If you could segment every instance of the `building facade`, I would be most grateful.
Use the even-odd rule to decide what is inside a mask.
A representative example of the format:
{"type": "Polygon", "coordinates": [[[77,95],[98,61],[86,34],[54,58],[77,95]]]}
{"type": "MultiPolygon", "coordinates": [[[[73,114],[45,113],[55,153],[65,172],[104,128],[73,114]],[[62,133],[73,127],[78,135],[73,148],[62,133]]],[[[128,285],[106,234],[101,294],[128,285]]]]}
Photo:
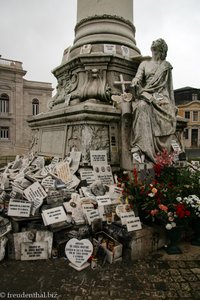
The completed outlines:
{"type": "Polygon", "coordinates": [[[31,131],[26,120],[32,116],[47,111],[47,103],[52,96],[52,87],[51,83],[31,81],[24,79],[26,72],[23,68],[21,62],[5,59],[0,57],[0,156],[13,156],[17,154],[25,154],[31,147],[32,140],[31,131]]]}
{"type": "Polygon", "coordinates": [[[187,126],[184,131],[184,144],[186,149],[200,149],[200,89],[189,87],[183,87],[185,88],[176,89],[174,92],[176,105],[178,108],[178,114],[182,117],[188,120],[187,126]]]}

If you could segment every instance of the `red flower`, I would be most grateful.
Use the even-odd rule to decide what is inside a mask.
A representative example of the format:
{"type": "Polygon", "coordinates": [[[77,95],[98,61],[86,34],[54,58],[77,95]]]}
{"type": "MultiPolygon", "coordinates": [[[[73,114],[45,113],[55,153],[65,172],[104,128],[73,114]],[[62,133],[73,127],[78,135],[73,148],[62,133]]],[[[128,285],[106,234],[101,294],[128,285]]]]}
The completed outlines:
{"type": "Polygon", "coordinates": [[[182,203],[178,204],[176,206],[176,213],[178,217],[182,219],[183,218],[189,216],[190,216],[190,211],[186,210],[186,208],[184,204],[182,203]]]}
{"type": "Polygon", "coordinates": [[[160,177],[159,176],[161,175],[162,167],[159,163],[157,163],[154,165],[154,169],[156,176],[160,177]]]}
{"type": "Polygon", "coordinates": [[[190,211],[186,210],[185,213],[186,216],[190,216],[191,215],[190,211]]]}
{"type": "Polygon", "coordinates": [[[136,183],[137,185],[138,181],[138,172],[136,168],[133,169],[134,183],[136,183]]]}

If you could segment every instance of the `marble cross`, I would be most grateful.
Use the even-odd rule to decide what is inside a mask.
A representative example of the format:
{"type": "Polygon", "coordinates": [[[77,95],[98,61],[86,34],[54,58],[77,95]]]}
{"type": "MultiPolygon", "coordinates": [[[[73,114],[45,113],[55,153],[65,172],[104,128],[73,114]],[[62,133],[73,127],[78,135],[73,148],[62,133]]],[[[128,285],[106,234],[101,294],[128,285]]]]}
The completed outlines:
{"type": "Polygon", "coordinates": [[[120,81],[116,81],[115,80],[114,85],[121,85],[122,90],[122,94],[124,94],[126,89],[126,85],[130,85],[131,83],[131,81],[126,81],[123,79],[123,75],[121,73],[120,75],[120,81]]]}
{"type": "Polygon", "coordinates": [[[132,99],[132,95],[131,93],[127,93],[125,92],[126,88],[126,85],[130,85],[131,83],[131,81],[126,81],[123,79],[123,75],[121,73],[120,75],[120,81],[116,81],[115,80],[114,85],[121,85],[122,90],[122,94],[120,95],[112,95],[111,98],[113,101],[113,102],[117,103],[117,104],[122,102],[123,104],[124,100],[126,102],[130,102],[132,99]]]}

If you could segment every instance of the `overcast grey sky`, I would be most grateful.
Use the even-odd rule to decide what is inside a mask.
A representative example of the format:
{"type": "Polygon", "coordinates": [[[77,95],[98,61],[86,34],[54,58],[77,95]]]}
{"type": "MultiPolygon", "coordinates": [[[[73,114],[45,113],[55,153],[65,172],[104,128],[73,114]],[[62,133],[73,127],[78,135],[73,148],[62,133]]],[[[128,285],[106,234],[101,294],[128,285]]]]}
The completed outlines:
{"type": "MultiPolygon", "coordinates": [[[[27,72],[25,79],[39,81],[43,81],[52,82],[54,89],[57,81],[50,71],[61,63],[62,56],[64,49],[73,44],[74,36],[74,29],[76,22],[76,0],[0,0],[0,54],[5,58],[22,61],[23,67],[27,72]]],[[[136,27],[136,39],[137,45],[143,55],[151,55],[150,48],[152,41],[158,38],[165,38],[169,48],[167,59],[173,66],[173,74],[174,88],[189,86],[200,88],[200,65],[199,61],[200,47],[200,0],[134,0],[134,24],[136,27]]]]}

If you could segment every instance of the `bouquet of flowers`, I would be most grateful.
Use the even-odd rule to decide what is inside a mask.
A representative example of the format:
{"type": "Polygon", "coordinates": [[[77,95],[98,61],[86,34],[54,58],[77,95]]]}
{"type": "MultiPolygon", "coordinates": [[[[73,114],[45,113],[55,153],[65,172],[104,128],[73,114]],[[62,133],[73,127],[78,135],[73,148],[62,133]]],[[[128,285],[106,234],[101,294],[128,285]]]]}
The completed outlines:
{"type": "Polygon", "coordinates": [[[173,154],[169,155],[165,149],[157,157],[156,163],[154,166],[154,176],[145,176],[141,177],[136,168],[135,167],[132,173],[125,172],[119,179],[119,184],[123,189],[124,198],[129,201],[133,208],[136,208],[143,222],[151,220],[151,222],[157,222],[164,225],[168,230],[180,225],[186,225],[191,219],[193,215],[194,205],[196,205],[195,213],[200,202],[196,201],[194,204],[194,196],[193,199],[193,209],[189,202],[191,203],[191,196],[180,198],[184,195],[187,196],[190,190],[196,193],[199,188],[199,179],[198,174],[191,173],[187,168],[183,170],[175,167],[173,164],[173,154]]]}
{"type": "Polygon", "coordinates": [[[179,203],[187,206],[190,211],[192,219],[193,218],[200,218],[200,200],[198,196],[194,195],[190,195],[186,197],[181,198],[183,197],[177,197],[176,199],[179,203]]]}
{"type": "Polygon", "coordinates": [[[146,199],[143,203],[142,208],[145,212],[147,218],[151,218],[153,222],[158,221],[159,221],[159,223],[164,225],[167,230],[170,230],[175,227],[178,226],[187,224],[190,218],[190,210],[188,209],[186,204],[178,202],[176,198],[172,198],[168,197],[168,191],[165,187],[161,188],[162,186],[163,185],[159,185],[160,189],[154,186],[150,185],[151,189],[150,191],[147,195],[146,199]]]}

